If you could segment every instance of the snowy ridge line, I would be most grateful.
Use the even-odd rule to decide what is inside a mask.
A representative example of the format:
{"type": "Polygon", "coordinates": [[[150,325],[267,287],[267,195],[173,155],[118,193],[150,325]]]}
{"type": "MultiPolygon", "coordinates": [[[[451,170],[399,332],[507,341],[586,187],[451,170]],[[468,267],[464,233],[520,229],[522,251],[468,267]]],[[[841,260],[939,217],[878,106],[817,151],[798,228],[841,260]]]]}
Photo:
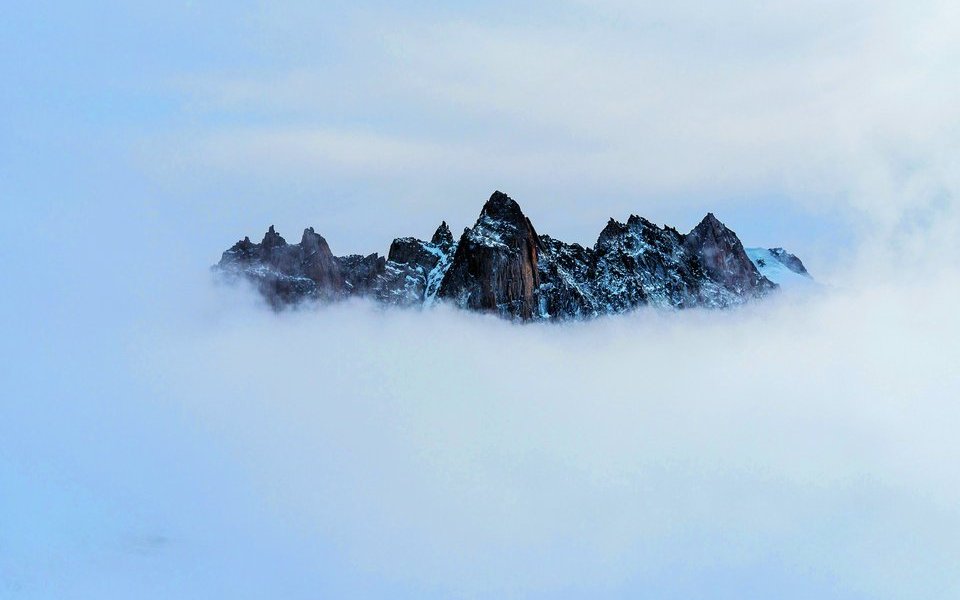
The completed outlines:
{"type": "Polygon", "coordinates": [[[225,280],[251,280],[274,309],[306,302],[328,302],[353,296],[367,297],[392,306],[430,306],[440,302],[523,321],[578,319],[626,312],[646,305],[673,310],[693,307],[724,308],[763,298],[781,286],[813,281],[800,259],[780,248],[744,248],[736,234],[710,213],[687,235],[632,214],[625,224],[611,218],[592,247],[569,244],[545,235],[539,235],[514,199],[498,191],[485,203],[475,224],[455,240],[446,222],[441,223],[429,242],[412,237],[395,238],[386,257],[376,254],[335,257],[324,238],[309,227],[298,244],[289,244],[271,226],[259,245],[245,238],[226,251],[213,270],[225,280]]]}

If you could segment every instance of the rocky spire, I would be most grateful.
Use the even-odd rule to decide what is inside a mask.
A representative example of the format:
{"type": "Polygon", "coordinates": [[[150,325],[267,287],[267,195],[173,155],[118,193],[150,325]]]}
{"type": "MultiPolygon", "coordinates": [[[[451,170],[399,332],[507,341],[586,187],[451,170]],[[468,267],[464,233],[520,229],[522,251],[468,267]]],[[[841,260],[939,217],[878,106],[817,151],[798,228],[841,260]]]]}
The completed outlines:
{"type": "Polygon", "coordinates": [[[483,207],[481,213],[481,217],[486,216],[492,219],[512,224],[518,224],[523,223],[527,220],[518,203],[506,194],[497,189],[490,197],[483,207]]]}
{"type": "Polygon", "coordinates": [[[480,310],[497,312],[505,316],[527,320],[538,314],[537,297],[539,286],[538,255],[539,241],[535,230],[516,202],[504,193],[496,191],[485,204],[474,227],[464,232],[450,266],[441,284],[438,295],[464,307],[480,310]]]}
{"type": "Polygon", "coordinates": [[[304,275],[316,283],[318,296],[330,298],[339,294],[343,286],[343,282],[338,263],[324,237],[315,232],[313,227],[305,228],[299,247],[300,254],[299,256],[301,268],[304,275]]]}
{"type": "Polygon", "coordinates": [[[276,232],[274,226],[270,225],[261,243],[261,247],[265,249],[280,247],[287,245],[285,239],[276,232]]]}
{"type": "Polygon", "coordinates": [[[601,232],[596,243],[595,247],[598,248],[608,243],[612,240],[621,236],[627,233],[628,229],[626,225],[611,217],[604,228],[601,232]]]}
{"type": "Polygon", "coordinates": [[[444,220],[436,230],[431,239],[431,243],[440,246],[447,246],[453,244],[453,236],[449,227],[444,220]]]}
{"type": "Polygon", "coordinates": [[[247,235],[239,241],[221,255],[221,264],[225,264],[239,262],[246,262],[257,259],[259,246],[251,242],[247,235]]]}

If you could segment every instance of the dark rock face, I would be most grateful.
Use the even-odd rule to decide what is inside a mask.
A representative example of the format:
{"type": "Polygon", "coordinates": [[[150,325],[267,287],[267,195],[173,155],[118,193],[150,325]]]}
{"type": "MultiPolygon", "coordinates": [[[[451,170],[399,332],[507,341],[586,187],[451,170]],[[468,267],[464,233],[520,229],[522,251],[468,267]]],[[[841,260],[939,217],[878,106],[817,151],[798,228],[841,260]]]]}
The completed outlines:
{"type": "Polygon", "coordinates": [[[412,237],[394,239],[389,250],[387,260],[399,264],[406,264],[419,269],[426,273],[436,266],[442,254],[435,244],[427,243],[412,237]]]}
{"type": "Polygon", "coordinates": [[[437,229],[431,239],[431,243],[437,246],[444,246],[448,247],[453,244],[454,240],[451,230],[444,220],[437,229]]]}
{"type": "MultiPolygon", "coordinates": [[[[490,312],[515,320],[574,319],[624,312],[646,305],[677,309],[692,307],[723,308],[762,297],[778,287],[758,272],[735,233],[709,213],[688,235],[632,215],[624,224],[611,218],[592,249],[538,234],[513,198],[496,191],[484,206],[476,223],[455,240],[446,222],[441,223],[429,242],[410,237],[394,239],[386,258],[377,254],[335,257],[324,238],[308,227],[299,244],[288,244],[271,226],[259,245],[245,238],[226,251],[214,270],[226,278],[251,280],[275,309],[305,301],[331,301],[353,296],[368,297],[387,304],[406,306],[428,306],[440,301],[471,310],[490,312]]],[[[801,261],[781,249],[772,249],[773,254],[793,271],[807,273],[801,261]]]]}
{"type": "Polygon", "coordinates": [[[538,267],[540,278],[539,301],[540,315],[545,318],[582,318],[598,316],[600,309],[596,296],[596,287],[593,280],[594,250],[575,244],[568,244],[541,234],[538,267]]]}
{"type": "Polygon", "coordinates": [[[357,295],[366,295],[376,290],[381,276],[385,271],[386,259],[374,253],[366,256],[356,255],[350,255],[338,258],[337,262],[339,269],[343,276],[343,284],[342,295],[346,296],[357,295]]]}
{"type": "Polygon", "coordinates": [[[743,246],[736,234],[721,223],[712,213],[708,213],[704,219],[685,237],[684,246],[698,257],[706,273],[715,281],[725,288],[741,296],[759,297],[776,286],[763,277],[749,259],[743,246]]]}
{"type": "Polygon", "coordinates": [[[538,311],[539,272],[538,267],[538,237],[533,227],[516,202],[501,192],[495,192],[484,206],[474,228],[465,230],[459,241],[457,250],[439,288],[439,297],[448,299],[460,307],[484,311],[492,311],[507,317],[531,320],[538,311]]]}
{"type": "Polygon", "coordinates": [[[274,229],[272,224],[260,244],[253,244],[247,236],[224,253],[218,266],[221,271],[231,278],[242,276],[253,282],[270,304],[276,308],[305,299],[331,298],[340,290],[335,268],[332,273],[323,271],[323,267],[319,265],[321,245],[332,259],[332,256],[322,237],[316,243],[318,255],[310,261],[317,264],[316,268],[305,268],[303,256],[303,245],[289,245],[274,229]]]}
{"type": "Polygon", "coordinates": [[[706,278],[702,265],[684,245],[684,236],[670,227],[661,228],[642,218],[632,215],[625,224],[611,220],[601,234],[597,244],[596,277],[599,293],[607,312],[622,312],[646,304],[664,307],[683,308],[716,302],[718,298],[700,296],[706,278]]]}
{"type": "Polygon", "coordinates": [[[331,299],[343,291],[344,283],[339,262],[332,253],[325,239],[311,227],[304,230],[299,249],[300,259],[300,270],[308,278],[315,282],[319,294],[331,299]]]}

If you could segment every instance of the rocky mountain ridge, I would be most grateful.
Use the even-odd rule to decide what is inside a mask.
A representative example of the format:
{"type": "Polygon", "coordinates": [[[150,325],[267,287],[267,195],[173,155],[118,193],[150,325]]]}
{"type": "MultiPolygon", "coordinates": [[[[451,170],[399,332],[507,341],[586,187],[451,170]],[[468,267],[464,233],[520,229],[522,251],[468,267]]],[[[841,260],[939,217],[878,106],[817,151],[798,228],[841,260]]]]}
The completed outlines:
{"type": "Polygon", "coordinates": [[[324,237],[307,227],[299,243],[289,244],[271,226],[259,245],[246,237],[225,252],[213,271],[226,280],[249,279],[275,309],[308,301],[323,302],[358,296],[398,306],[426,306],[440,302],[523,321],[585,318],[625,312],[643,306],[679,309],[694,307],[724,308],[764,297],[779,287],[761,272],[768,260],[779,261],[777,266],[809,277],[800,260],[780,248],[759,251],[760,269],[734,233],[710,213],[686,235],[669,226],[661,227],[632,214],[625,224],[610,218],[592,249],[538,234],[515,200],[497,190],[484,205],[476,223],[456,239],[444,221],[428,242],[411,237],[394,239],[385,258],[377,254],[334,256],[324,237]]]}

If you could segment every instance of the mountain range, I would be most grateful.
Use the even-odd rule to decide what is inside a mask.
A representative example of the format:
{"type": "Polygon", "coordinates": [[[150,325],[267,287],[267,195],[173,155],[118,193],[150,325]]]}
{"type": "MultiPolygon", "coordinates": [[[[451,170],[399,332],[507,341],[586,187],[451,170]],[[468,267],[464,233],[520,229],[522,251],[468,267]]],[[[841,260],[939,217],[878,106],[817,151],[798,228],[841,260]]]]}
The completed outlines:
{"type": "Polygon", "coordinates": [[[456,240],[446,222],[441,223],[429,241],[408,237],[394,239],[385,257],[378,254],[335,256],[323,236],[307,227],[299,243],[289,244],[271,225],[259,245],[246,237],[224,252],[214,271],[222,280],[250,280],[274,309],[309,302],[324,303],[352,297],[362,297],[397,306],[428,306],[440,302],[521,321],[580,319],[625,312],[644,306],[678,309],[695,307],[724,308],[759,299],[777,291],[781,283],[812,280],[800,259],[780,248],[745,248],[736,234],[710,213],[686,235],[669,226],[661,227],[633,214],[623,223],[610,218],[593,247],[570,244],[537,232],[516,201],[497,190],[484,205],[477,221],[456,240]]]}

